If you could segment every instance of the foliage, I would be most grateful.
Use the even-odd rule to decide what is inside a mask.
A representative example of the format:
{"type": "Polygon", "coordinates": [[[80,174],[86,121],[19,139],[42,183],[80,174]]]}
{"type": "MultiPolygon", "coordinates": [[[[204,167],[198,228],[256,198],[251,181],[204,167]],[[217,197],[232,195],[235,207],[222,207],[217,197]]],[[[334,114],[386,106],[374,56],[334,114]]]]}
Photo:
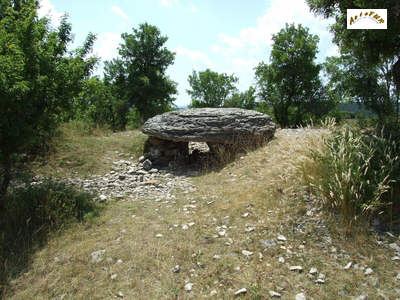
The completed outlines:
{"type": "Polygon", "coordinates": [[[177,94],[176,83],[170,80],[166,73],[167,68],[173,63],[175,54],[169,50],[164,46],[168,39],[166,36],[162,36],[158,28],[147,23],[139,24],[138,30],[134,28],[132,34],[125,33],[121,34],[123,41],[119,48],[119,58],[114,59],[105,63],[105,79],[106,83],[112,85],[114,96],[120,101],[117,106],[116,112],[120,119],[120,128],[124,129],[128,121],[126,116],[130,110],[134,108],[139,112],[144,121],[153,116],[169,110],[174,99],[172,95],[177,94]]]}
{"type": "MultiPolygon", "coordinates": [[[[370,72],[374,65],[378,68],[390,65],[390,69],[381,70],[380,74],[384,76],[387,83],[389,79],[396,87],[396,114],[397,120],[399,116],[400,74],[400,5],[398,0],[306,0],[312,11],[327,18],[332,17],[336,20],[331,26],[331,30],[334,35],[334,41],[340,48],[342,54],[348,54],[354,57],[360,66],[359,69],[365,68],[369,70],[362,73],[370,72]],[[386,30],[347,30],[347,9],[353,9],[356,8],[364,9],[379,8],[383,8],[387,9],[387,18],[388,22],[386,30]]],[[[384,108],[380,110],[385,112],[388,108],[389,100],[382,104],[384,108]]],[[[393,113],[388,116],[392,117],[393,113]]],[[[379,101],[375,103],[379,105],[379,101]]]]}
{"type": "Polygon", "coordinates": [[[115,118],[114,111],[115,100],[109,88],[100,80],[95,76],[84,81],[82,90],[75,99],[74,97],[72,114],[74,119],[86,122],[87,123],[92,126],[102,126],[109,125],[114,126],[113,122],[115,118]]]}
{"type": "Polygon", "coordinates": [[[362,58],[372,64],[378,63],[380,60],[391,59],[400,54],[400,5],[398,0],[306,0],[312,11],[327,18],[335,18],[335,23],[331,25],[331,30],[334,35],[334,42],[341,47],[341,53],[350,53],[358,58],[362,58]],[[374,8],[383,8],[387,9],[389,23],[386,30],[347,30],[347,9],[356,9],[363,8],[367,9],[374,8]]]}
{"type": "Polygon", "coordinates": [[[383,61],[376,65],[365,62],[363,63],[358,59],[351,55],[343,55],[340,57],[328,57],[323,68],[328,81],[327,87],[329,96],[337,103],[342,102],[355,102],[364,104],[367,109],[371,109],[382,120],[389,116],[393,116],[398,107],[399,103],[391,73],[392,66],[394,62],[392,59],[383,61]]]}
{"type": "Polygon", "coordinates": [[[224,106],[225,102],[229,100],[237,90],[235,86],[239,79],[233,75],[228,75],[225,73],[220,74],[209,69],[204,70],[206,71],[195,71],[189,76],[188,81],[192,89],[186,91],[191,96],[192,100],[189,106],[193,108],[204,107],[220,107],[224,106]]]}
{"type": "Polygon", "coordinates": [[[69,187],[62,183],[47,178],[41,182],[34,184],[25,183],[21,187],[15,188],[6,196],[5,207],[0,213],[0,286],[6,280],[8,275],[14,271],[11,265],[13,260],[23,260],[24,258],[21,252],[28,251],[34,244],[46,239],[49,232],[57,230],[64,224],[73,220],[81,221],[87,216],[97,214],[98,209],[93,200],[93,196],[89,194],[77,191],[69,187]]]}
{"type": "Polygon", "coordinates": [[[20,154],[30,152],[50,136],[57,124],[65,116],[64,112],[69,109],[72,98],[79,92],[82,80],[89,75],[97,60],[93,57],[88,57],[95,39],[95,35],[89,34],[83,46],[67,55],[67,47],[71,39],[71,27],[65,15],[57,31],[50,28],[49,19],[37,17],[38,2],[33,0],[24,1],[3,1],[0,10],[0,151],[0,206],[8,187],[15,162],[20,154]]]}
{"type": "Polygon", "coordinates": [[[224,102],[224,107],[234,107],[246,109],[255,109],[257,105],[256,100],[256,90],[254,87],[250,86],[250,87],[247,91],[241,92],[237,92],[233,93],[231,97],[224,102]]]}
{"type": "Polygon", "coordinates": [[[400,160],[398,155],[399,149],[396,139],[390,136],[390,132],[398,132],[398,127],[395,131],[381,128],[367,131],[356,127],[345,126],[334,130],[332,137],[325,139],[323,149],[314,150],[311,156],[316,166],[315,174],[308,177],[312,186],[322,194],[324,203],[342,214],[346,221],[352,222],[361,216],[370,217],[380,215],[389,219],[393,211],[399,208],[396,198],[400,187],[400,171],[398,167],[400,160]]]}
{"type": "Polygon", "coordinates": [[[324,95],[319,77],[320,66],[314,62],[317,52],[317,45],[319,38],[315,35],[310,34],[308,29],[300,25],[296,26],[286,24],[286,27],[272,37],[274,42],[270,58],[271,63],[269,64],[262,62],[256,69],[256,77],[259,91],[259,95],[265,102],[273,107],[275,118],[281,127],[295,126],[305,122],[309,115],[316,112],[320,115],[326,114],[325,106],[330,107],[324,95]]]}

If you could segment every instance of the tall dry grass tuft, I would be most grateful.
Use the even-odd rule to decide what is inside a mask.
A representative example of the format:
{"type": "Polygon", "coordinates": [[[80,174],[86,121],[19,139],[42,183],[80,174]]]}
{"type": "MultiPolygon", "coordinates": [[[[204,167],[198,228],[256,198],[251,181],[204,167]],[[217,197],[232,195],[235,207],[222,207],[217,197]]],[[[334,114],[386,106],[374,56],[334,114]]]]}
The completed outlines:
{"type": "Polygon", "coordinates": [[[383,130],[365,130],[347,125],[333,130],[332,124],[325,124],[332,134],[325,138],[321,146],[312,150],[310,155],[311,161],[303,168],[304,176],[311,187],[318,193],[322,195],[323,203],[327,206],[339,212],[350,225],[353,221],[362,216],[367,218],[379,216],[391,221],[394,209],[397,205],[394,192],[398,190],[400,180],[398,148],[396,141],[386,135],[383,130]]]}

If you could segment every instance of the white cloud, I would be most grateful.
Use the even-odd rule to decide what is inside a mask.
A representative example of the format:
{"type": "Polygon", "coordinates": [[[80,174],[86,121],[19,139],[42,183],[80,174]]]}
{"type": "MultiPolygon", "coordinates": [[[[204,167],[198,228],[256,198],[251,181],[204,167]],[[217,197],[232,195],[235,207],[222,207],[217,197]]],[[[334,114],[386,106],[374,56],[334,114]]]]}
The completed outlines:
{"type": "Polygon", "coordinates": [[[101,57],[102,61],[114,59],[118,54],[118,49],[119,45],[122,41],[120,33],[104,32],[100,34],[99,34],[97,39],[94,45],[94,52],[97,56],[101,57]]]}
{"type": "Polygon", "coordinates": [[[231,37],[227,35],[222,33],[223,34],[219,34],[219,38],[222,43],[226,44],[232,48],[236,48],[235,49],[243,47],[243,41],[239,38],[231,37]]]}
{"type": "Polygon", "coordinates": [[[111,10],[120,16],[124,19],[128,19],[128,15],[118,6],[112,6],[111,10]]]}
{"type": "Polygon", "coordinates": [[[172,7],[178,4],[179,2],[179,0],[161,0],[161,5],[165,6],[166,7],[172,7]]]}
{"type": "Polygon", "coordinates": [[[262,53],[267,49],[272,46],[272,36],[284,28],[285,23],[292,24],[290,23],[301,24],[310,28],[311,33],[319,35],[322,44],[331,44],[331,35],[327,28],[331,21],[321,19],[311,13],[308,6],[305,1],[281,0],[272,0],[264,15],[258,18],[256,26],[253,26],[242,29],[237,36],[230,36],[223,34],[219,34],[220,43],[223,45],[220,49],[214,46],[214,50],[218,49],[221,53],[221,48],[225,48],[222,52],[233,54],[237,52],[240,48],[247,47],[250,54],[255,55],[262,53]]]}
{"type": "Polygon", "coordinates": [[[58,12],[56,11],[54,6],[51,2],[50,0],[40,0],[39,2],[39,6],[38,15],[40,18],[44,17],[48,17],[53,25],[53,26],[58,27],[60,24],[61,19],[64,14],[63,12],[58,12]]]}
{"type": "Polygon", "coordinates": [[[235,69],[246,70],[253,70],[254,68],[258,63],[259,62],[255,59],[235,58],[233,60],[232,58],[232,63],[235,69]]]}
{"type": "Polygon", "coordinates": [[[194,13],[197,12],[198,12],[198,10],[197,6],[196,6],[193,4],[191,4],[190,7],[190,11],[194,13]]]}
{"type": "Polygon", "coordinates": [[[215,68],[215,65],[214,65],[206,54],[200,51],[187,49],[181,46],[177,46],[174,50],[178,56],[184,56],[188,57],[190,61],[194,64],[194,69],[199,69],[200,65],[204,65],[208,68],[215,68]]]}

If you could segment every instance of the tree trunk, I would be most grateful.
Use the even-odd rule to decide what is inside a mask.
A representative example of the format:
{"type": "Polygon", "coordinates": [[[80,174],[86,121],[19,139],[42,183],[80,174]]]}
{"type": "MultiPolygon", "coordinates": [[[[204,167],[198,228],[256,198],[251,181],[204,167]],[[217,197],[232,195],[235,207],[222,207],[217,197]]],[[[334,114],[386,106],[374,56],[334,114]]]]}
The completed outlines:
{"type": "Polygon", "coordinates": [[[5,155],[2,161],[3,174],[2,178],[0,182],[0,210],[4,208],[5,204],[5,198],[11,179],[11,165],[9,157],[9,155],[5,155]]]}
{"type": "Polygon", "coordinates": [[[393,80],[395,84],[397,93],[398,96],[400,93],[400,56],[398,56],[397,62],[393,65],[392,70],[393,76],[393,80]]]}

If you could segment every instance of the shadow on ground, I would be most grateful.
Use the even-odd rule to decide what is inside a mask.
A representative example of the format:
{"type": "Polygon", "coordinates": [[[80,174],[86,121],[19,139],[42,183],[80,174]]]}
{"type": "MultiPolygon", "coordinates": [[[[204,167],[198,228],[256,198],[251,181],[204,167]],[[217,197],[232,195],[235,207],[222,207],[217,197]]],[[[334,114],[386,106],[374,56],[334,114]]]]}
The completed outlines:
{"type": "Polygon", "coordinates": [[[8,194],[6,195],[3,208],[0,212],[0,296],[5,297],[10,281],[26,272],[36,251],[40,250],[47,244],[50,234],[60,231],[68,224],[76,221],[80,222],[84,220],[89,216],[98,215],[100,207],[93,200],[93,195],[75,189],[60,182],[48,178],[38,182],[31,179],[26,183],[11,187],[8,194]]]}

